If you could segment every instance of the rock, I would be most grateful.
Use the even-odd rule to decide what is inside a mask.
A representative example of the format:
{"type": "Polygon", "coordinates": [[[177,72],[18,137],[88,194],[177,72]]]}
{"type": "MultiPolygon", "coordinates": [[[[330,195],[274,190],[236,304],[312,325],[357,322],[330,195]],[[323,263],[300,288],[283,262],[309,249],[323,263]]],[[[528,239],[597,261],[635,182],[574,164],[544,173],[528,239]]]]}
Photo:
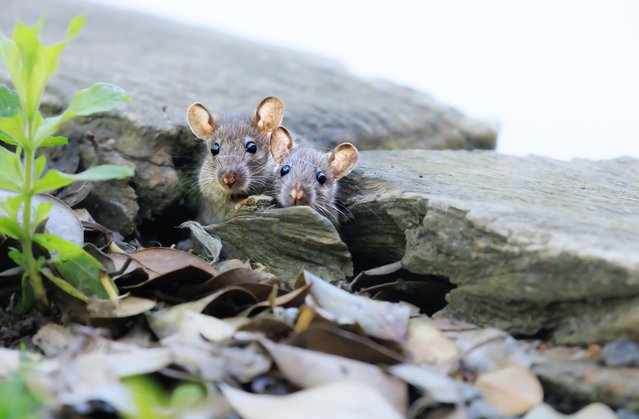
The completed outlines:
{"type": "MultiPolygon", "coordinates": [[[[423,93],[387,82],[357,78],[337,63],[316,56],[261,44],[210,30],[89,2],[66,0],[7,0],[2,3],[0,30],[10,34],[16,18],[31,24],[44,14],[48,16],[44,31],[47,39],[62,40],[69,19],[79,14],[86,15],[86,27],[78,38],[68,45],[61,57],[61,65],[43,97],[43,105],[50,111],[58,111],[67,105],[73,92],[99,81],[115,83],[124,88],[132,98],[131,104],[109,113],[74,121],[65,127],[64,134],[93,132],[102,143],[114,138],[114,148],[138,166],[134,183],[144,219],[151,220],[170,206],[178,205],[183,193],[179,179],[196,167],[199,156],[199,143],[186,127],[185,113],[189,104],[199,100],[216,112],[252,111],[264,96],[278,95],[287,106],[284,123],[296,133],[325,146],[333,146],[347,138],[361,148],[495,148],[496,130],[488,124],[469,118],[423,93]]],[[[0,84],[7,81],[6,71],[0,68],[0,84]]]]}
{"type": "Polygon", "coordinates": [[[611,367],[626,366],[639,366],[639,344],[635,342],[627,340],[616,340],[606,345],[603,349],[601,354],[606,365],[611,367]]]}
{"type": "Polygon", "coordinates": [[[558,342],[577,344],[636,337],[639,332],[639,261],[639,161],[629,158],[595,162],[583,160],[565,162],[539,157],[521,158],[484,152],[406,150],[402,151],[366,151],[361,153],[359,167],[343,181],[344,203],[354,219],[343,226],[343,233],[356,264],[365,268],[401,261],[403,268],[413,273],[445,276],[457,287],[446,296],[449,303],[442,314],[481,325],[491,325],[519,335],[533,335],[543,330],[558,342]]]}
{"type": "Polygon", "coordinates": [[[639,369],[633,368],[612,368],[600,366],[590,362],[546,359],[533,367],[533,372],[538,375],[544,387],[545,392],[548,397],[553,397],[565,404],[580,405],[598,401],[614,408],[624,408],[632,410],[639,410],[639,369]]]}
{"type": "Polygon", "coordinates": [[[307,206],[267,209],[254,213],[248,213],[234,217],[223,223],[206,226],[206,230],[221,239],[223,244],[222,255],[228,258],[248,259],[263,264],[275,275],[292,285],[300,272],[306,270],[328,281],[335,282],[343,280],[353,274],[353,267],[350,254],[346,246],[341,240],[339,234],[331,222],[307,206]]]}
{"type": "Polygon", "coordinates": [[[109,229],[119,232],[125,235],[131,235],[136,233],[136,228],[137,216],[139,209],[137,201],[137,196],[133,188],[124,181],[110,181],[108,182],[96,183],[86,199],[83,203],[95,219],[109,229]]]}

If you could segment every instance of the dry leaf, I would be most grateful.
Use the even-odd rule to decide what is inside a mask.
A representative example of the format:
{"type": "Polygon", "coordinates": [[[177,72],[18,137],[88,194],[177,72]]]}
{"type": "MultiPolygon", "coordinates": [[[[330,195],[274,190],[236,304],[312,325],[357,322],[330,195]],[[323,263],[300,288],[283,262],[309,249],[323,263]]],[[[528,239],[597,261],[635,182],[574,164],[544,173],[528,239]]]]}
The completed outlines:
{"type": "Polygon", "coordinates": [[[408,329],[408,324],[411,308],[405,304],[374,301],[368,298],[354,295],[340,289],[326,282],[317,276],[305,271],[303,274],[307,283],[313,283],[310,293],[315,303],[324,309],[330,311],[333,315],[337,316],[338,322],[344,322],[354,321],[358,324],[370,335],[378,338],[399,341],[403,341],[406,337],[408,329]]]}
{"type": "Polygon", "coordinates": [[[407,364],[398,364],[387,369],[390,373],[429,394],[431,400],[440,403],[458,404],[464,401],[463,394],[463,390],[460,383],[446,375],[440,372],[427,367],[407,364]]]}
{"type": "Polygon", "coordinates": [[[48,323],[39,329],[37,333],[33,336],[32,341],[46,356],[55,356],[65,351],[70,345],[76,341],[77,337],[68,329],[60,325],[53,323],[48,323]]]}
{"type": "Polygon", "coordinates": [[[480,390],[484,399],[502,415],[518,416],[525,413],[532,408],[543,402],[543,389],[537,377],[530,370],[518,365],[509,365],[496,370],[483,373],[477,379],[475,384],[480,390]]]}
{"type": "Polygon", "coordinates": [[[377,394],[373,388],[362,384],[347,382],[340,382],[320,386],[284,396],[259,395],[245,392],[226,385],[221,386],[222,391],[235,410],[245,419],[348,419],[360,418],[375,419],[397,419],[404,418],[386,400],[377,394]]]}
{"type": "Polygon", "coordinates": [[[296,346],[311,350],[322,352],[353,359],[374,364],[382,364],[391,365],[404,362],[404,356],[368,338],[340,328],[331,324],[327,324],[318,323],[312,325],[293,336],[287,343],[296,346]]]}
{"type": "Polygon", "coordinates": [[[407,387],[405,383],[384,373],[376,366],[350,359],[275,343],[265,340],[261,342],[267,349],[278,366],[281,373],[291,382],[302,388],[308,388],[340,381],[350,381],[368,385],[389,401],[398,411],[403,412],[407,409],[407,387]]]}
{"type": "Polygon", "coordinates": [[[456,344],[444,336],[438,329],[421,319],[415,318],[410,320],[408,336],[405,346],[412,357],[412,362],[416,364],[439,364],[449,361],[457,356],[458,352],[456,344]]]}
{"type": "Polygon", "coordinates": [[[114,300],[92,299],[90,303],[87,306],[87,310],[90,316],[94,318],[122,318],[134,316],[148,311],[155,307],[156,303],[154,300],[126,295],[124,295],[114,300]]]}
{"type": "Polygon", "coordinates": [[[232,337],[236,329],[235,327],[224,321],[211,316],[188,310],[174,310],[175,306],[173,308],[152,313],[148,317],[149,325],[156,336],[160,339],[164,339],[177,333],[189,336],[201,336],[210,341],[218,341],[232,337]]]}

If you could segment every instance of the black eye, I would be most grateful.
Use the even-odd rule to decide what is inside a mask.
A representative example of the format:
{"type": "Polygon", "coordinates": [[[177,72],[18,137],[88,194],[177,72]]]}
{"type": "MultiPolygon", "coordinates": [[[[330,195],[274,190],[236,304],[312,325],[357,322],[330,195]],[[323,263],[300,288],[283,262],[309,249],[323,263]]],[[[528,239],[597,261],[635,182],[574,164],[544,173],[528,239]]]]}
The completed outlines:
{"type": "Polygon", "coordinates": [[[281,168],[280,172],[281,176],[284,176],[290,172],[290,167],[289,165],[285,165],[281,168]]]}
{"type": "Polygon", "coordinates": [[[327,179],[325,175],[322,171],[318,171],[316,175],[316,178],[319,183],[323,185],[326,181],[327,179]]]}
{"type": "Polygon", "coordinates": [[[213,156],[219,154],[220,147],[218,143],[214,143],[211,149],[211,152],[213,156]]]}
{"type": "Polygon", "coordinates": [[[257,150],[257,146],[256,145],[253,141],[249,141],[246,145],[246,151],[252,154],[255,154],[257,150]]]}

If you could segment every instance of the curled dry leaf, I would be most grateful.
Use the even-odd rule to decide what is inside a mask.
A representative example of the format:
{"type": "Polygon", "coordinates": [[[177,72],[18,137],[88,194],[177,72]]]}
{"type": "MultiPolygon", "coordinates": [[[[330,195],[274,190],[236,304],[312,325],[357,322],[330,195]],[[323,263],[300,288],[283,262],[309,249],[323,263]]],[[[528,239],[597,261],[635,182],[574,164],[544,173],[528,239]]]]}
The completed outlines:
{"type": "Polygon", "coordinates": [[[311,325],[297,334],[286,343],[307,349],[353,359],[373,364],[382,364],[391,365],[403,362],[404,356],[368,338],[340,328],[330,324],[322,324],[320,323],[311,325]]]}
{"type": "Polygon", "coordinates": [[[430,400],[438,403],[457,404],[464,402],[463,390],[459,382],[440,372],[428,367],[406,364],[393,365],[388,370],[390,373],[410,384],[428,393],[430,400]]]}
{"type": "Polygon", "coordinates": [[[525,413],[543,402],[543,389],[537,377],[529,370],[519,365],[509,365],[496,370],[483,373],[477,379],[475,384],[480,390],[484,399],[502,415],[518,416],[525,413]]]}
{"type": "Polygon", "coordinates": [[[87,306],[87,311],[92,318],[120,318],[131,317],[148,311],[155,307],[156,303],[155,300],[125,295],[113,300],[92,299],[90,303],[87,306]]]}
{"type": "Polygon", "coordinates": [[[377,394],[373,388],[359,383],[347,382],[337,382],[316,387],[285,396],[258,395],[242,391],[226,385],[221,386],[222,391],[235,410],[245,419],[323,419],[327,418],[336,419],[351,419],[356,418],[379,419],[398,419],[404,416],[395,410],[387,400],[377,394]]]}
{"type": "Polygon", "coordinates": [[[354,295],[340,289],[316,276],[306,271],[303,274],[306,283],[313,283],[310,293],[315,303],[324,309],[329,311],[337,317],[338,321],[355,321],[370,335],[378,338],[399,341],[403,341],[406,337],[408,329],[408,324],[411,308],[406,304],[374,301],[364,297],[354,295]]]}
{"type": "Polygon", "coordinates": [[[384,373],[376,366],[350,359],[275,343],[264,340],[262,342],[286,379],[300,387],[305,388],[341,381],[350,381],[368,385],[380,395],[385,398],[400,412],[405,412],[408,402],[407,385],[402,381],[384,373]]]}
{"type": "Polygon", "coordinates": [[[414,318],[409,321],[409,327],[408,338],[405,345],[408,351],[412,362],[418,364],[440,364],[452,360],[457,356],[458,352],[456,344],[444,336],[440,331],[430,324],[422,319],[414,318]]]}
{"type": "Polygon", "coordinates": [[[212,342],[208,342],[198,336],[192,336],[176,334],[162,340],[162,344],[171,351],[174,356],[174,363],[194,375],[204,380],[213,381],[221,381],[230,376],[241,382],[249,382],[254,378],[267,372],[271,367],[271,360],[262,353],[256,345],[249,345],[243,348],[225,347],[212,342]]]}
{"type": "Polygon", "coordinates": [[[231,337],[235,331],[235,327],[224,321],[211,316],[206,315],[199,313],[213,300],[210,298],[206,298],[190,303],[186,303],[163,309],[148,314],[147,319],[152,330],[159,339],[163,339],[178,333],[190,336],[202,336],[208,340],[213,341],[221,340],[231,337]]]}
{"type": "Polygon", "coordinates": [[[524,419],[616,419],[617,417],[614,411],[607,406],[601,403],[591,403],[572,415],[565,415],[556,411],[550,406],[546,404],[542,404],[529,411],[525,416],[524,419]]]}
{"type": "Polygon", "coordinates": [[[139,287],[164,275],[189,268],[193,268],[202,273],[197,277],[205,279],[217,275],[218,271],[200,258],[189,253],[174,249],[166,248],[147,248],[128,255],[138,263],[129,266],[118,278],[131,274],[137,268],[141,267],[147,277],[145,281],[129,284],[129,288],[139,287]]]}

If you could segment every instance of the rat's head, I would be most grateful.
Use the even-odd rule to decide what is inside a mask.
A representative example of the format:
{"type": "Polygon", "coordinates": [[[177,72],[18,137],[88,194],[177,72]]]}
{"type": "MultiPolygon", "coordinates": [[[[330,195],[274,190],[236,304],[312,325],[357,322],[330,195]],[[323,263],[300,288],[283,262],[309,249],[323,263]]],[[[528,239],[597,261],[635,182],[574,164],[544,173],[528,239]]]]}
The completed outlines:
{"type": "Polygon", "coordinates": [[[358,159],[358,151],[351,143],[342,143],[330,152],[323,152],[308,146],[298,146],[290,149],[283,140],[273,137],[271,150],[274,160],[280,164],[276,173],[280,180],[276,185],[278,202],[285,207],[296,205],[307,205],[313,208],[333,221],[337,221],[338,210],[335,204],[335,197],[337,190],[337,181],[348,174],[356,166],[358,159]]]}
{"type": "Polygon", "coordinates": [[[248,195],[260,193],[266,188],[274,165],[270,153],[270,141],[273,134],[282,122],[284,110],[284,105],[277,97],[267,97],[258,105],[255,114],[213,116],[201,103],[195,103],[190,106],[187,113],[189,126],[195,135],[206,142],[207,152],[199,172],[199,183],[201,191],[206,194],[248,195]]]}

